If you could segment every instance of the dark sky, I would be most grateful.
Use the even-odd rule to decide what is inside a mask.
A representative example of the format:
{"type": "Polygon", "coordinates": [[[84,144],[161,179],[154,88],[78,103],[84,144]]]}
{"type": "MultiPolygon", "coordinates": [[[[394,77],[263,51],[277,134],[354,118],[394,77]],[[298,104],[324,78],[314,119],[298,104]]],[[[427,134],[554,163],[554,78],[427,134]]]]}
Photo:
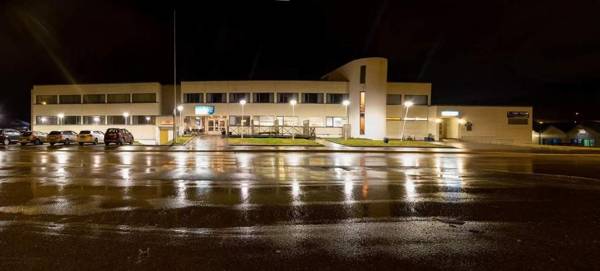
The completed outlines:
{"type": "Polygon", "coordinates": [[[29,119],[30,90],[33,84],[134,82],[149,81],[172,83],[172,10],[177,8],[178,80],[317,79],[327,72],[355,58],[371,56],[387,57],[390,63],[389,80],[432,82],[434,104],[534,105],[536,117],[570,119],[577,110],[586,119],[600,119],[600,1],[557,0],[533,1],[462,0],[458,1],[395,0],[335,1],[320,0],[262,1],[184,1],[180,3],[144,1],[56,0],[7,0],[0,2],[0,113],[5,119],[18,118],[29,119]]]}

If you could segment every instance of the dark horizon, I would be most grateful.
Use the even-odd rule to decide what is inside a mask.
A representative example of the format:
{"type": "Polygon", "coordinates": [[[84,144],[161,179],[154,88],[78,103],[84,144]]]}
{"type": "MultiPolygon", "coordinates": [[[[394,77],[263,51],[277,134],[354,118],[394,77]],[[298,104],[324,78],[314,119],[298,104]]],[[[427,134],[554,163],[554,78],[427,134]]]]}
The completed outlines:
{"type": "Polygon", "coordinates": [[[600,3],[582,1],[567,4],[554,0],[540,4],[500,1],[448,3],[443,1],[400,3],[393,1],[234,1],[205,4],[150,4],[139,1],[79,1],[59,0],[52,3],[45,1],[8,1],[0,5],[3,22],[0,26],[0,45],[3,97],[0,101],[0,112],[5,118],[30,120],[30,89],[35,84],[155,82],[172,85],[172,11],[177,9],[177,81],[225,80],[316,80],[329,71],[353,59],[364,57],[386,57],[389,62],[389,81],[432,83],[432,100],[433,104],[530,105],[534,107],[536,119],[600,119],[600,113],[595,110],[600,100],[600,30],[594,28],[600,19],[594,14],[600,3]]]}

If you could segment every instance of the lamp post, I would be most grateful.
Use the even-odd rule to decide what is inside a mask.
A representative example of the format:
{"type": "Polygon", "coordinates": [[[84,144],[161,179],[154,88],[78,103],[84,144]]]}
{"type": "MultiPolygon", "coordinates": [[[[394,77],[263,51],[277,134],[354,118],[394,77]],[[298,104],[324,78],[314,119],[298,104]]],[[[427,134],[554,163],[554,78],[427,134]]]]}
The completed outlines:
{"type": "Polygon", "coordinates": [[[246,103],[246,101],[247,100],[243,99],[239,101],[239,102],[241,106],[242,111],[241,126],[241,137],[243,140],[244,136],[244,123],[245,121],[244,114],[245,116],[244,107],[246,103]]]}
{"type": "Polygon", "coordinates": [[[346,118],[346,128],[344,130],[344,140],[347,140],[348,132],[349,131],[345,130],[349,128],[349,121],[348,106],[350,105],[350,101],[349,100],[345,100],[341,103],[343,104],[345,108],[346,118]]]}
{"type": "Polygon", "coordinates": [[[183,129],[183,120],[182,111],[184,110],[184,106],[183,105],[179,105],[177,106],[177,110],[179,113],[179,121],[180,129],[179,127],[178,131],[182,129],[183,129]]]}
{"type": "Polygon", "coordinates": [[[125,125],[129,124],[128,123],[129,113],[127,112],[125,112],[124,111],[123,116],[125,120],[125,125]]]}
{"type": "Polygon", "coordinates": [[[57,116],[59,121],[59,125],[62,124],[63,121],[62,121],[64,117],[64,114],[63,113],[59,113],[57,116]]]}
{"type": "MultiPolygon", "coordinates": [[[[295,107],[297,103],[298,102],[294,99],[291,99],[293,100],[289,100],[291,101],[289,102],[292,107],[292,117],[295,117],[295,107]]],[[[295,140],[295,130],[294,132],[295,126],[294,129],[292,131],[292,140],[295,140]]]]}
{"type": "Polygon", "coordinates": [[[403,103],[406,108],[406,110],[405,115],[403,119],[403,124],[401,134],[400,140],[404,140],[404,134],[406,122],[406,119],[408,115],[409,108],[415,104],[411,101],[407,101],[403,103]]]}

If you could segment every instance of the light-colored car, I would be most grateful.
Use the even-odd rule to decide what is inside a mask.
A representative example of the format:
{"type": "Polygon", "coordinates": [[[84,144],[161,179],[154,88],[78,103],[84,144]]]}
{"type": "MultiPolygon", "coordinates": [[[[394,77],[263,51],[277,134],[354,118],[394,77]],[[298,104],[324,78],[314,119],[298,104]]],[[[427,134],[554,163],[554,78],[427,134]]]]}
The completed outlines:
{"type": "Polygon", "coordinates": [[[57,143],[62,143],[65,145],[69,145],[73,143],[77,142],[77,133],[73,131],[53,131],[48,134],[47,139],[51,146],[53,146],[57,143]]]}
{"type": "Polygon", "coordinates": [[[86,143],[88,143],[96,145],[100,142],[104,142],[104,133],[100,131],[86,130],[81,130],[78,136],[78,139],[79,145],[83,145],[86,143]]]}
{"type": "Polygon", "coordinates": [[[36,145],[40,145],[44,144],[47,140],[47,136],[48,134],[44,132],[32,131],[22,132],[20,139],[20,144],[23,145],[32,144],[36,145]]]}

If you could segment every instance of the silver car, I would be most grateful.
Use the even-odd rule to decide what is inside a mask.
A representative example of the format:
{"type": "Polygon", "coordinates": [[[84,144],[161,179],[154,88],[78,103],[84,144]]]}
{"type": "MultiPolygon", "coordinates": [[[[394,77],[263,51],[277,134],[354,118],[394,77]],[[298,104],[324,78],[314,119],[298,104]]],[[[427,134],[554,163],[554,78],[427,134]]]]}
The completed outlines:
{"type": "Polygon", "coordinates": [[[100,142],[104,142],[104,133],[100,131],[87,130],[83,130],[79,132],[78,139],[79,145],[83,146],[86,143],[88,143],[96,145],[100,142]]]}
{"type": "Polygon", "coordinates": [[[77,133],[73,131],[53,131],[48,134],[47,139],[51,146],[53,146],[57,143],[63,143],[64,145],[68,145],[72,143],[77,142],[77,133]]]}

